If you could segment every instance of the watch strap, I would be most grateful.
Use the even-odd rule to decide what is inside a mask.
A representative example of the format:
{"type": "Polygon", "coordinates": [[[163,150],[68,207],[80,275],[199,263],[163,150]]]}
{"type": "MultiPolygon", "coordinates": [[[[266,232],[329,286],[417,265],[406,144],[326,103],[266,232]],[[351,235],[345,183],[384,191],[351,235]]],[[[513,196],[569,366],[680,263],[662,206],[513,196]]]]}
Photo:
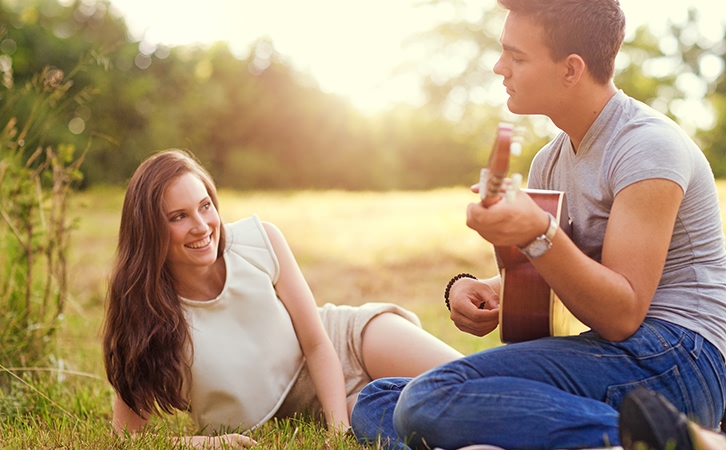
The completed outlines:
{"type": "Polygon", "coordinates": [[[559,224],[552,214],[548,212],[547,213],[550,219],[548,228],[545,233],[535,238],[534,240],[523,246],[518,246],[519,249],[527,256],[532,259],[540,257],[550,249],[554,238],[559,227],[559,224]]]}
{"type": "Polygon", "coordinates": [[[547,230],[544,235],[549,242],[551,243],[553,240],[559,227],[559,225],[557,221],[553,215],[551,213],[547,212],[547,216],[548,215],[550,220],[548,229],[547,230]]]}

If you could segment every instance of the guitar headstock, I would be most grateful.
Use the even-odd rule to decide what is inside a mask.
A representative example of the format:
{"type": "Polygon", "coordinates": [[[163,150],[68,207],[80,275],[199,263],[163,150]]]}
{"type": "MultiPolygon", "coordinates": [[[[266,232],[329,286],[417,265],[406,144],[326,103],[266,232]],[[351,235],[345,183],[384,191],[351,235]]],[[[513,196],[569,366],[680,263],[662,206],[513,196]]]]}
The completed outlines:
{"type": "MultiPolygon", "coordinates": [[[[521,139],[514,134],[515,130],[513,124],[505,122],[501,122],[498,126],[497,134],[493,148],[489,156],[488,164],[487,168],[481,170],[479,193],[484,206],[489,206],[497,202],[501,196],[503,183],[509,169],[510,155],[518,156],[521,152],[521,139]]],[[[517,178],[521,181],[521,175],[517,178]]],[[[509,199],[513,195],[508,195],[509,199]]]]}

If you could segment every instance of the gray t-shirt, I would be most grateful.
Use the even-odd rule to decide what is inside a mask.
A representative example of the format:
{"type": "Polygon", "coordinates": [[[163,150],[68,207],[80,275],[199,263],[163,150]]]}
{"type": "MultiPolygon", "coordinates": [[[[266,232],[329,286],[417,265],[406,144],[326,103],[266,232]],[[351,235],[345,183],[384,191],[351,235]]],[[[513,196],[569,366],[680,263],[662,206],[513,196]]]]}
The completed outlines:
{"type": "Polygon", "coordinates": [[[561,133],[535,156],[529,175],[528,188],[565,191],[572,228],[570,236],[576,245],[591,258],[600,261],[606,225],[615,196],[624,188],[638,181],[656,178],[672,180],[684,190],[684,196],[678,212],[663,273],[647,316],[678,324],[699,333],[726,355],[726,254],[718,199],[713,175],[708,161],[693,141],[670,119],[619,91],[608,103],[586,134],[577,152],[573,151],[571,141],[565,133],[561,133]]]}

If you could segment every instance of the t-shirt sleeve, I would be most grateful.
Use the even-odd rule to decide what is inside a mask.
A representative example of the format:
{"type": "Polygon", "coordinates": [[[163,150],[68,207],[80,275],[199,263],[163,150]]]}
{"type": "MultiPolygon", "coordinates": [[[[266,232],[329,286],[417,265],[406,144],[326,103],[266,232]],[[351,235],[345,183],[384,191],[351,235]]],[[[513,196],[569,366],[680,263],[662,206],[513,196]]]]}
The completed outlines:
{"type": "Polygon", "coordinates": [[[610,182],[610,187],[614,195],[631,184],[648,179],[665,179],[677,183],[682,189],[685,194],[688,183],[694,170],[688,144],[680,133],[670,127],[658,126],[658,122],[642,121],[633,123],[625,127],[613,142],[604,162],[606,173],[606,177],[610,182]]]}

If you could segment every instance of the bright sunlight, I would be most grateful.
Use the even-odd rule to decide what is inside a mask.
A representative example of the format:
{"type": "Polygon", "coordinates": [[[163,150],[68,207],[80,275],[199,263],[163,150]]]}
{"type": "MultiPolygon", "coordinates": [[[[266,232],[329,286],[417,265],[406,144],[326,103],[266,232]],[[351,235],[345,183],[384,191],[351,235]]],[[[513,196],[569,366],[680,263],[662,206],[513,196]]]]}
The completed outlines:
{"type": "MultiPolygon", "coordinates": [[[[125,18],[134,38],[151,44],[178,45],[227,41],[235,52],[244,57],[251,41],[261,37],[270,38],[278,52],[288,58],[296,68],[311,75],[324,90],[346,96],[362,111],[377,112],[399,102],[418,104],[423,100],[415,73],[396,73],[397,69],[426,56],[406,45],[408,39],[418,33],[432,28],[435,24],[452,19],[458,13],[471,18],[496,0],[468,0],[463,11],[455,13],[449,4],[432,6],[427,0],[310,0],[303,2],[295,0],[153,0],[111,0],[125,18]]],[[[726,16],[722,0],[620,0],[628,19],[628,28],[631,32],[645,22],[655,30],[665,28],[668,18],[679,23],[684,20],[690,7],[701,11],[702,23],[701,30],[709,40],[719,41],[723,36],[710,36],[708,29],[721,34],[720,23],[726,16]]]]}

